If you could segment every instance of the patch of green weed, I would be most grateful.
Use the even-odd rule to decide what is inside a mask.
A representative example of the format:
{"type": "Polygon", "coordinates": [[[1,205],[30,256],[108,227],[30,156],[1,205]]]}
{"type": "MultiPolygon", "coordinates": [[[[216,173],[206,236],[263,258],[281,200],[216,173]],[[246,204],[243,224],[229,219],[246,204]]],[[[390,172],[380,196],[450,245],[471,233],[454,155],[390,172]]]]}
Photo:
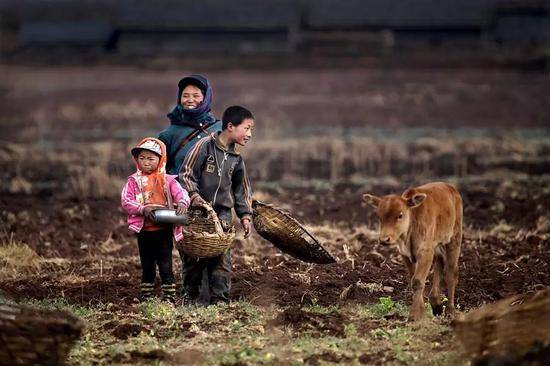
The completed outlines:
{"type": "Polygon", "coordinates": [[[393,350],[395,354],[395,358],[400,361],[406,364],[409,364],[414,361],[414,360],[413,356],[409,353],[403,350],[401,346],[399,345],[394,345],[393,350]]]}
{"type": "Polygon", "coordinates": [[[383,297],[379,298],[379,303],[372,306],[372,312],[375,317],[383,317],[388,315],[395,314],[402,316],[406,316],[408,311],[407,306],[400,302],[396,302],[389,296],[387,297],[383,297]]]}
{"type": "Polygon", "coordinates": [[[220,364],[225,365],[238,365],[251,363],[255,363],[264,364],[272,362],[274,358],[273,354],[268,352],[266,353],[261,352],[249,347],[245,347],[240,349],[224,353],[220,356],[218,360],[220,364]]]}
{"type": "Polygon", "coordinates": [[[324,314],[337,313],[341,310],[340,309],[338,305],[323,306],[316,303],[313,304],[304,306],[303,305],[303,309],[310,312],[318,314],[324,314]]]}
{"type": "Polygon", "coordinates": [[[347,338],[348,337],[352,337],[357,335],[358,333],[356,325],[352,323],[348,324],[347,323],[344,327],[344,332],[347,338]]]}
{"type": "Polygon", "coordinates": [[[391,329],[381,328],[373,329],[370,333],[372,337],[379,339],[395,340],[400,341],[406,340],[410,333],[410,329],[406,327],[399,327],[391,329]]]}
{"type": "Polygon", "coordinates": [[[94,309],[80,305],[74,304],[69,303],[66,299],[62,298],[55,298],[49,299],[44,299],[39,300],[35,299],[28,299],[21,302],[23,303],[32,306],[55,310],[67,310],[71,312],[75,315],[79,317],[84,318],[92,314],[94,309]]]}
{"type": "Polygon", "coordinates": [[[159,320],[167,320],[173,317],[175,313],[174,306],[166,302],[161,301],[158,299],[152,299],[144,302],[142,302],[139,306],[141,312],[144,317],[148,319],[159,320]]]}

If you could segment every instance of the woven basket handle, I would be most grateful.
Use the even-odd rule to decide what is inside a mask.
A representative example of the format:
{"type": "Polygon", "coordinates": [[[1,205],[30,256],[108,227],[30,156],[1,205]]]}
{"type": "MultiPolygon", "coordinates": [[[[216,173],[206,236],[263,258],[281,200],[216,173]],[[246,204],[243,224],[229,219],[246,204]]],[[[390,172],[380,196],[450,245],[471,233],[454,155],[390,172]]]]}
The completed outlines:
{"type": "Polygon", "coordinates": [[[223,228],[217,214],[216,213],[213,208],[209,203],[204,203],[202,206],[205,208],[208,214],[208,217],[212,219],[214,223],[216,232],[219,236],[224,234],[223,228]]]}

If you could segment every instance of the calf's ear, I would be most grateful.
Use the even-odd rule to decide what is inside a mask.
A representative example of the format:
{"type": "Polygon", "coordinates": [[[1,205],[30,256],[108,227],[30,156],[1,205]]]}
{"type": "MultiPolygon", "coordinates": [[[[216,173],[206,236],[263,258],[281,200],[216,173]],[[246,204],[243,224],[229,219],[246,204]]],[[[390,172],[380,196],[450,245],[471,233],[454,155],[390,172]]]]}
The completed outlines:
{"type": "Polygon", "coordinates": [[[405,197],[407,201],[407,205],[412,208],[420,206],[424,201],[427,196],[427,194],[423,193],[412,193],[412,194],[406,197],[405,197]]]}
{"type": "Polygon", "coordinates": [[[373,206],[374,207],[378,207],[378,206],[380,202],[380,198],[376,196],[366,193],[362,195],[362,197],[364,201],[373,206]]]}

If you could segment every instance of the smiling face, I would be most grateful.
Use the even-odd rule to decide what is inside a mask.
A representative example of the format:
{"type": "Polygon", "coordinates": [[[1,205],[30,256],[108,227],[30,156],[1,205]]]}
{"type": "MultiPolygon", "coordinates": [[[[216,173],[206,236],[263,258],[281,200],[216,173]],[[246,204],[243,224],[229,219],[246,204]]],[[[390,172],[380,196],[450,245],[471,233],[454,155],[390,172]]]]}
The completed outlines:
{"type": "Polygon", "coordinates": [[[204,96],[201,90],[197,87],[193,85],[188,85],[183,89],[180,101],[182,106],[186,109],[194,109],[198,107],[202,102],[204,100],[204,96]]]}
{"type": "Polygon", "coordinates": [[[140,170],[146,174],[149,174],[153,172],[157,169],[160,159],[158,155],[150,151],[146,150],[141,150],[137,156],[136,160],[140,170]]]}
{"type": "Polygon", "coordinates": [[[254,127],[254,120],[251,118],[245,118],[239,125],[235,126],[231,123],[228,123],[227,129],[228,137],[229,142],[238,144],[242,146],[246,145],[251,138],[254,127]]]}

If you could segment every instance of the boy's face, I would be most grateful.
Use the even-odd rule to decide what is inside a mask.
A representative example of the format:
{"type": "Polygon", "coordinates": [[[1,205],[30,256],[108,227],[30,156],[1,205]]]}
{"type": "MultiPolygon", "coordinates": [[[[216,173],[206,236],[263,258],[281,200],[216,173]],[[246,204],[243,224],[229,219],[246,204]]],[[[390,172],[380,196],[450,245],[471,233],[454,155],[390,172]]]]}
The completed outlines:
{"type": "Polygon", "coordinates": [[[204,99],[202,92],[199,88],[193,85],[188,85],[183,89],[180,102],[185,109],[195,109],[201,104],[204,99]]]}
{"type": "Polygon", "coordinates": [[[246,145],[252,136],[252,134],[254,127],[254,119],[248,118],[243,120],[243,122],[237,126],[235,126],[231,123],[228,124],[227,129],[229,136],[230,141],[238,144],[242,146],[246,145]]]}
{"type": "Polygon", "coordinates": [[[149,174],[153,172],[157,169],[160,159],[158,155],[150,151],[146,150],[141,150],[137,157],[137,162],[140,170],[145,173],[149,174]]]}

